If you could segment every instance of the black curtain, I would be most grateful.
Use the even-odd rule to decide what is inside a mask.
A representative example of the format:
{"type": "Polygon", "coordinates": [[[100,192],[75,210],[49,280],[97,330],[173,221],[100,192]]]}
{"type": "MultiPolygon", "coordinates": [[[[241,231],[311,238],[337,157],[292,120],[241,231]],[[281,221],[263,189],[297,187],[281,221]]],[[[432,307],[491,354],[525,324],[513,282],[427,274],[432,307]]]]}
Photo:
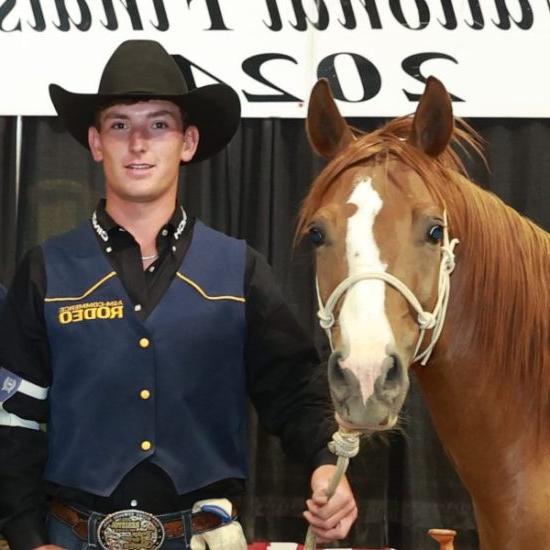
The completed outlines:
{"type": "MultiPolygon", "coordinates": [[[[297,207],[323,163],[308,148],[302,120],[246,119],[228,148],[211,160],[182,169],[180,195],[187,210],[213,227],[246,240],[266,256],[298,317],[313,334],[322,353],[326,355],[327,345],[316,324],[311,251],[304,245],[292,249],[297,207]]],[[[470,501],[445,457],[414,382],[405,406],[403,426],[399,431],[363,442],[361,455],[352,461],[350,476],[359,504],[359,519],[343,546],[383,547],[386,543],[401,550],[431,547],[425,531],[433,526],[458,529],[457,548],[463,550],[478,548],[470,501]]],[[[0,248],[1,254],[0,279],[9,282],[16,261],[31,246],[56,233],[69,229],[88,216],[102,192],[102,175],[85,150],[66,134],[57,118],[23,118],[22,157],[17,228],[15,216],[15,120],[0,117],[0,167],[3,185],[0,191],[0,248]]],[[[488,173],[480,163],[467,163],[474,180],[502,197],[505,201],[547,229],[550,225],[549,191],[550,171],[550,120],[475,119],[469,121],[487,141],[487,155],[492,172],[488,173]]],[[[306,527],[301,515],[308,490],[307,471],[284,458],[277,440],[260,429],[251,410],[249,451],[251,471],[248,494],[242,515],[249,540],[303,541],[306,527]]],[[[352,125],[367,130],[382,124],[381,119],[353,119],[352,125]]]]}
{"type": "Polygon", "coordinates": [[[15,259],[17,238],[16,239],[17,226],[16,217],[17,213],[16,164],[16,117],[0,117],[0,236],[0,282],[7,281],[11,278],[15,259]]]}

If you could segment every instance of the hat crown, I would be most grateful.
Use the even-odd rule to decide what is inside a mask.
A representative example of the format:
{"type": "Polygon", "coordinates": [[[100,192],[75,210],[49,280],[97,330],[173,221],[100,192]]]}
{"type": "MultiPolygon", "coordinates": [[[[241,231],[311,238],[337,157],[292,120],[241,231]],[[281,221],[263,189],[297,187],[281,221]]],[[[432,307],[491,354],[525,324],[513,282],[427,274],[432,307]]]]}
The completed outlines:
{"type": "Polygon", "coordinates": [[[122,43],[114,52],[105,66],[100,82],[98,93],[102,95],[115,95],[122,96],[127,94],[133,96],[137,95],[152,96],[175,96],[187,93],[188,88],[179,67],[170,54],[157,42],[149,40],[129,40],[122,43]]]}

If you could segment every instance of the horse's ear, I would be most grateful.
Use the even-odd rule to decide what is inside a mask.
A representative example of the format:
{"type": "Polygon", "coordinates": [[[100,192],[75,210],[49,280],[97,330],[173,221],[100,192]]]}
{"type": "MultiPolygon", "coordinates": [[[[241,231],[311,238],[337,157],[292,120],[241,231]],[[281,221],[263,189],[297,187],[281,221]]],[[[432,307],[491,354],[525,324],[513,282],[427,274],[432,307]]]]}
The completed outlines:
{"type": "Polygon", "coordinates": [[[443,152],[449,143],[453,132],[454,125],[451,100],[447,91],[442,83],[437,79],[430,76],[427,80],[425,90],[419,102],[413,121],[411,134],[408,141],[413,145],[432,157],[436,157],[443,152]]]}
{"type": "Polygon", "coordinates": [[[313,88],[310,97],[306,122],[306,132],[311,146],[321,156],[329,160],[333,158],[351,142],[355,139],[347,124],[339,112],[326,79],[320,79],[313,88]]]}

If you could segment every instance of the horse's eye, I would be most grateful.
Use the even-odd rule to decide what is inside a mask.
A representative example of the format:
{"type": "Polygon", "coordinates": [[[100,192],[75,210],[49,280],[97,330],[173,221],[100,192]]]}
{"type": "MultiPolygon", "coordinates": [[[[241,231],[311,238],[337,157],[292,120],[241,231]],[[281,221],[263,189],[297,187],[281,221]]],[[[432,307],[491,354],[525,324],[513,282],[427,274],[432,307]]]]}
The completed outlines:
{"type": "Polygon", "coordinates": [[[315,227],[311,227],[309,230],[308,235],[310,240],[313,245],[317,247],[323,244],[325,239],[325,235],[323,233],[319,228],[315,227]]]}
{"type": "Polygon", "coordinates": [[[433,227],[432,225],[428,231],[427,236],[427,237],[429,241],[435,244],[440,243],[443,237],[443,226],[439,225],[433,225],[433,227]]]}

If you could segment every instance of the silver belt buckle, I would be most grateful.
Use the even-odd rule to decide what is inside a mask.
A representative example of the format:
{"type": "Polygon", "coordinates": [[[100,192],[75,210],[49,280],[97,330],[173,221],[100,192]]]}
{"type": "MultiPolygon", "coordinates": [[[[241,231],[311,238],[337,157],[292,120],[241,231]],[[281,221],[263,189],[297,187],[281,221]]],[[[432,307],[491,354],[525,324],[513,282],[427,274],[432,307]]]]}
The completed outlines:
{"type": "Polygon", "coordinates": [[[98,541],[101,547],[105,550],[158,550],[161,546],[164,540],[165,536],[163,525],[154,515],[140,510],[130,509],[115,512],[106,516],[99,525],[97,531],[98,541]]]}

